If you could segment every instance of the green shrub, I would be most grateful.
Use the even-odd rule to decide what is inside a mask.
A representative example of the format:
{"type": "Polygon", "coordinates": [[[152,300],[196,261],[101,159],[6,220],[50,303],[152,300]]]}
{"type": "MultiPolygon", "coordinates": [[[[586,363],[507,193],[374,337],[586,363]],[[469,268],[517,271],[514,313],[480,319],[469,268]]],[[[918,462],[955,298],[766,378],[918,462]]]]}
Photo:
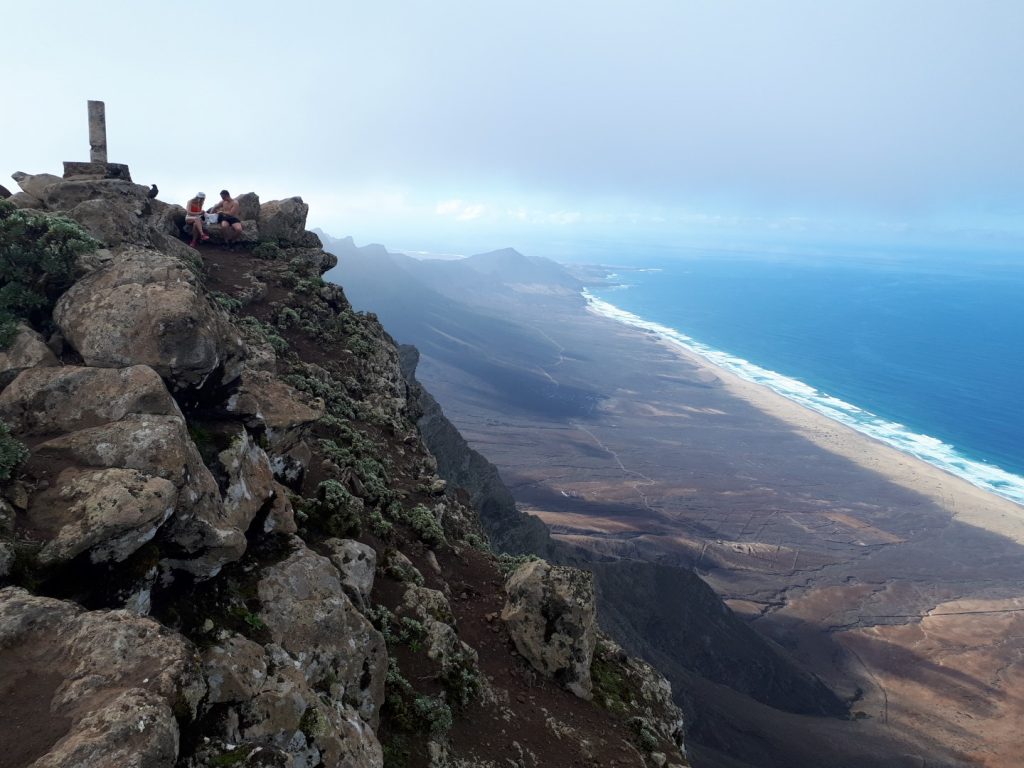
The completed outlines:
{"type": "Polygon", "coordinates": [[[334,480],[326,480],[319,484],[315,498],[308,505],[306,511],[310,518],[332,536],[342,537],[361,533],[361,517],[364,507],[362,500],[354,496],[340,483],[334,480]]]}
{"type": "Polygon", "coordinates": [[[500,570],[505,577],[509,576],[522,565],[526,563],[538,560],[537,556],[529,554],[523,554],[515,555],[504,553],[500,553],[497,557],[497,563],[500,570]]]}
{"type": "Polygon", "coordinates": [[[461,648],[460,652],[451,654],[442,668],[441,680],[449,701],[458,709],[465,709],[477,696],[481,687],[481,678],[473,654],[461,648]]]}
{"type": "Polygon", "coordinates": [[[418,696],[413,703],[413,710],[420,722],[422,728],[433,736],[442,736],[450,730],[453,724],[453,716],[450,708],[441,696],[418,696]]]}
{"type": "Polygon", "coordinates": [[[29,455],[28,449],[11,435],[8,425],[0,420],[0,482],[9,480],[16,469],[29,455]]]}
{"type": "Polygon", "coordinates": [[[255,246],[252,250],[252,255],[258,259],[267,260],[275,260],[280,259],[283,255],[283,251],[276,242],[270,241],[262,241],[255,246]]]}
{"type": "Polygon", "coordinates": [[[440,523],[432,510],[422,504],[418,504],[405,514],[405,520],[422,541],[430,546],[437,546],[445,541],[444,533],[440,523]]]}
{"type": "Polygon", "coordinates": [[[46,215],[18,209],[11,202],[0,200],[0,306],[0,347],[6,346],[13,338],[18,320],[24,320],[39,330],[46,330],[51,322],[50,316],[57,299],[73,283],[76,259],[79,255],[95,250],[99,244],[76,223],[66,218],[46,215]]]}
{"type": "Polygon", "coordinates": [[[393,524],[384,518],[378,510],[374,509],[368,514],[367,519],[372,532],[378,539],[388,539],[392,536],[394,528],[393,524]]]}

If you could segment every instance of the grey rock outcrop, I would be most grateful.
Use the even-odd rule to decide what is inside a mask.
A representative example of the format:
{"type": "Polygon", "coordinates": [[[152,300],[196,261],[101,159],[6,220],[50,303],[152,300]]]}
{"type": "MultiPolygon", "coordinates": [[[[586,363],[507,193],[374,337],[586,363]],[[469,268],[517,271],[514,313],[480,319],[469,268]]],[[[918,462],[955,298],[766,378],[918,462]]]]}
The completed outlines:
{"type": "Polygon", "coordinates": [[[377,559],[375,550],[368,545],[349,539],[329,539],[324,542],[330,560],[341,574],[341,583],[344,590],[357,606],[364,609],[368,606],[375,576],[377,559]]]}
{"type": "Polygon", "coordinates": [[[41,336],[23,324],[19,324],[16,334],[6,348],[0,349],[0,390],[9,384],[24,370],[37,367],[50,367],[59,365],[58,361],[41,336]]]}
{"type": "Polygon", "coordinates": [[[260,205],[259,228],[261,237],[266,240],[276,241],[283,245],[319,248],[321,244],[316,235],[306,231],[305,226],[309,206],[304,203],[301,197],[293,197],[285,199],[269,201],[260,205]]]}
{"type": "Polygon", "coordinates": [[[29,174],[19,171],[12,174],[12,178],[18,185],[25,194],[37,200],[42,201],[45,197],[45,192],[48,187],[54,184],[64,182],[61,177],[50,174],[29,174]]]}
{"type": "Polygon", "coordinates": [[[204,295],[194,274],[179,260],[154,250],[127,248],[108,266],[91,273],[71,287],[58,302],[53,317],[68,342],[78,351],[89,366],[118,368],[139,364],[150,365],[177,388],[201,386],[210,374],[222,367],[229,367],[242,356],[242,342],[204,295]]]}
{"type": "MultiPolygon", "coordinates": [[[[242,531],[247,530],[254,519],[262,511],[269,511],[269,506],[278,494],[269,459],[264,450],[257,445],[247,430],[241,428],[229,447],[220,453],[218,459],[227,476],[227,485],[224,495],[223,507],[228,523],[242,531]]],[[[278,513],[284,517],[290,514],[290,509],[283,509],[278,513]]],[[[282,499],[282,504],[291,507],[287,499],[282,499]]]]}
{"type": "Polygon", "coordinates": [[[17,711],[24,707],[37,707],[43,716],[32,723],[33,739],[4,738],[5,756],[13,766],[31,764],[36,768],[119,768],[127,765],[142,768],[173,768],[178,754],[179,731],[175,713],[193,717],[206,689],[193,650],[182,637],[151,620],[122,611],[89,612],[64,601],[34,596],[19,587],[0,590],[0,679],[5,681],[5,706],[17,711]]]}
{"type": "Polygon", "coordinates": [[[508,600],[501,615],[519,652],[537,671],[556,680],[577,696],[588,700],[591,696],[592,686],[590,669],[597,636],[596,612],[593,583],[590,573],[537,560],[523,564],[506,581],[508,600]]]}
{"type": "Polygon", "coordinates": [[[253,192],[248,192],[238,195],[235,199],[239,205],[239,218],[243,221],[255,221],[259,218],[260,210],[260,203],[259,196],[253,192]]]}
{"type": "Polygon", "coordinates": [[[387,667],[387,654],[384,639],[355,606],[343,590],[338,571],[327,558],[318,555],[300,545],[291,556],[267,570],[257,586],[262,605],[260,616],[275,642],[297,661],[305,680],[312,686],[325,683],[336,691],[334,697],[352,704],[364,720],[376,727],[384,697],[384,685],[387,667]]]}
{"type": "Polygon", "coordinates": [[[56,562],[89,550],[94,563],[122,559],[157,534],[175,545],[179,557],[167,563],[206,577],[245,552],[245,514],[225,517],[217,485],[190,438],[183,416],[158,375],[146,366],[112,369],[67,366],[63,368],[36,368],[25,371],[0,393],[0,415],[18,435],[37,439],[31,462],[39,476],[47,478],[47,486],[33,496],[26,514],[30,524],[47,538],[42,554],[44,562],[56,562]]]}

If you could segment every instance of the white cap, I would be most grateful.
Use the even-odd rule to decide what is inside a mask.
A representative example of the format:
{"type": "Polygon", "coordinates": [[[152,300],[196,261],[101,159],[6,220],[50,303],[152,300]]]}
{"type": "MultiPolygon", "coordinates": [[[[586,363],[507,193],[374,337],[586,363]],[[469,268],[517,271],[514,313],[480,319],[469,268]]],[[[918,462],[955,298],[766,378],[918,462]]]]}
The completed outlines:
{"type": "Polygon", "coordinates": [[[199,192],[195,195],[197,199],[205,199],[206,196],[204,192],[199,192]]]}

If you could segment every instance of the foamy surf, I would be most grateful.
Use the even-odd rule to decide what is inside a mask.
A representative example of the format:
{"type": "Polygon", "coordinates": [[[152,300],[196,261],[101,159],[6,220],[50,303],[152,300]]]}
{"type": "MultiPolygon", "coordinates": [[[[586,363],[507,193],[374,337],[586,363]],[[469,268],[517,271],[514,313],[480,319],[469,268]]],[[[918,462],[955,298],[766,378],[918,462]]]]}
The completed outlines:
{"type": "Polygon", "coordinates": [[[581,292],[592,312],[624,324],[653,333],[659,337],[701,357],[749,382],[765,386],[790,400],[965,480],[978,487],[1024,506],[1024,478],[987,463],[974,460],[963,455],[953,446],[933,437],[913,432],[901,424],[884,419],[870,412],[814,388],[796,379],[768,370],[746,360],[702,343],[673,328],[647,320],[598,298],[585,289],[581,292]]]}

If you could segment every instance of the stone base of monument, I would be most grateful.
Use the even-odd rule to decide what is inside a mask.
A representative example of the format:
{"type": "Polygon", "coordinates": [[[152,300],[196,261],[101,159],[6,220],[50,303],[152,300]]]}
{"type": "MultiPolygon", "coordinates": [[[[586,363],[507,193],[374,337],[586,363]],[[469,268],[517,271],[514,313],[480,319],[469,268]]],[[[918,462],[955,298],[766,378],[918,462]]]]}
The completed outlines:
{"type": "Polygon", "coordinates": [[[119,163],[85,162],[65,161],[63,164],[64,168],[63,179],[70,180],[116,179],[131,181],[128,165],[119,163]]]}

